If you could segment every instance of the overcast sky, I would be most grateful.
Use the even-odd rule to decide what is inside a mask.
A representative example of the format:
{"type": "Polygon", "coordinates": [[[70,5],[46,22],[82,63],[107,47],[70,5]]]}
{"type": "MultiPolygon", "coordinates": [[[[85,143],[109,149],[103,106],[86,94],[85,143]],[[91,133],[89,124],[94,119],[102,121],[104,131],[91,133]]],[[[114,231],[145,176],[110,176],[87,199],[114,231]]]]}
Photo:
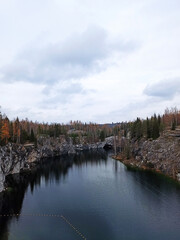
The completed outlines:
{"type": "Polygon", "coordinates": [[[0,101],[1,111],[6,113],[11,120],[16,117],[48,122],[62,122],[66,123],[71,120],[91,121],[100,123],[133,120],[138,116],[143,118],[154,113],[162,113],[166,107],[180,107],[180,0],[174,0],[53,0],[0,0],[0,101]]]}

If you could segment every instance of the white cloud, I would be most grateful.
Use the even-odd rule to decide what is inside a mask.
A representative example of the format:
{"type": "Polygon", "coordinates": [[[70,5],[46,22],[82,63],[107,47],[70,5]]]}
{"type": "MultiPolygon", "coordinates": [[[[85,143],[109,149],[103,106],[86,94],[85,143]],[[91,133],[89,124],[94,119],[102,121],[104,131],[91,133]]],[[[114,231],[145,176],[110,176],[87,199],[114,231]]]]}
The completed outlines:
{"type": "Polygon", "coordinates": [[[162,80],[156,83],[149,85],[144,89],[144,93],[149,96],[159,97],[162,98],[169,99],[174,98],[176,94],[180,94],[180,78],[175,78],[177,79],[170,79],[162,80]]]}
{"type": "Polygon", "coordinates": [[[42,121],[51,121],[66,122],[72,119],[76,120],[106,122],[134,119],[136,116],[145,117],[155,112],[162,112],[166,106],[175,106],[180,107],[179,87],[180,71],[179,65],[180,37],[179,23],[180,19],[179,10],[180,4],[179,0],[158,0],[139,0],[135,1],[131,0],[99,0],[95,1],[83,0],[69,0],[65,1],[49,0],[29,1],[17,0],[9,1],[1,0],[0,17],[0,29],[1,33],[0,46],[0,104],[8,115],[12,118],[17,116],[42,121]]]}
{"type": "Polygon", "coordinates": [[[95,26],[87,27],[87,30],[81,34],[74,34],[63,42],[58,42],[54,44],[50,44],[45,47],[38,49],[32,49],[25,50],[10,64],[5,66],[1,69],[1,73],[4,77],[1,77],[1,81],[11,82],[20,81],[37,83],[41,82],[51,84],[68,79],[78,79],[85,76],[104,70],[105,66],[103,63],[107,58],[112,57],[114,52],[118,52],[120,53],[133,51],[136,45],[131,42],[124,42],[119,38],[120,42],[116,43],[117,42],[108,42],[107,36],[107,32],[103,29],[99,27],[95,26]]]}

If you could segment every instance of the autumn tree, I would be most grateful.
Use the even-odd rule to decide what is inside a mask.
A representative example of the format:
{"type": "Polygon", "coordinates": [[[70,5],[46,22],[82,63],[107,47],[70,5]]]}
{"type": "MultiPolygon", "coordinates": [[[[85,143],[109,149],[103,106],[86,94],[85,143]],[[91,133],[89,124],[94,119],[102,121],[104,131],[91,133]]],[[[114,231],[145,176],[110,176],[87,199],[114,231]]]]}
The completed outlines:
{"type": "Polygon", "coordinates": [[[1,134],[1,141],[3,142],[4,141],[6,145],[8,143],[8,139],[10,138],[9,126],[9,122],[8,118],[6,118],[2,121],[1,134]]]}

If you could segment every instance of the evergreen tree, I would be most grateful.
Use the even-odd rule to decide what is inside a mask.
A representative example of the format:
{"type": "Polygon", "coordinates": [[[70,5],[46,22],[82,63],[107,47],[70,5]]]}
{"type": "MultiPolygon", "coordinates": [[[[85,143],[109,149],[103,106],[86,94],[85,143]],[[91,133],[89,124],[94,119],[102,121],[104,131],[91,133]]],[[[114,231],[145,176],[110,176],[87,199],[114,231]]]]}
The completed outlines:
{"type": "Polygon", "coordinates": [[[36,138],[35,138],[33,129],[31,129],[30,141],[33,142],[34,142],[36,138]]]}

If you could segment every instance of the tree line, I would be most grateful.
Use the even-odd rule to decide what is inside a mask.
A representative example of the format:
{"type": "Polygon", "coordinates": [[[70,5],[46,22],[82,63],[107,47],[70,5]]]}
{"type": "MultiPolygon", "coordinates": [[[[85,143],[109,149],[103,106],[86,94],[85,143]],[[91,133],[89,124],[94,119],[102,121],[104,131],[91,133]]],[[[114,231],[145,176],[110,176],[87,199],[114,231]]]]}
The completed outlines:
{"type": "Polygon", "coordinates": [[[104,141],[105,138],[112,135],[113,129],[105,124],[102,125],[90,122],[91,123],[83,123],[80,121],[71,121],[67,124],[54,123],[48,124],[50,123],[42,123],[30,121],[27,119],[23,120],[19,120],[18,116],[15,120],[11,120],[5,115],[0,112],[0,145],[4,145],[10,142],[20,144],[28,143],[32,143],[36,142],[39,136],[55,137],[59,137],[63,135],[65,137],[70,137],[73,139],[73,143],[76,144],[83,142],[84,143],[92,143],[100,141],[104,141]]]}
{"type": "Polygon", "coordinates": [[[176,107],[170,109],[166,108],[164,114],[162,115],[157,115],[155,114],[149,118],[143,119],[137,118],[135,121],[126,123],[127,124],[122,124],[122,129],[124,129],[124,136],[127,136],[127,133],[129,133],[129,138],[137,140],[143,138],[141,137],[148,139],[157,139],[166,129],[166,131],[171,130],[172,131],[176,129],[176,127],[180,125],[180,112],[176,107]]]}
{"type": "Polygon", "coordinates": [[[167,108],[163,115],[158,115],[154,114],[151,118],[143,119],[138,118],[134,121],[128,122],[124,122],[113,124],[100,124],[89,122],[91,123],[83,123],[80,121],[71,121],[67,124],[53,123],[42,123],[30,121],[28,119],[22,120],[18,118],[11,120],[4,114],[0,113],[0,145],[4,145],[10,142],[21,144],[32,142],[36,142],[37,138],[40,136],[58,137],[63,136],[72,138],[74,144],[82,143],[92,143],[100,141],[104,141],[106,137],[114,135],[118,136],[119,138],[126,137],[137,140],[143,137],[148,139],[150,138],[155,139],[159,137],[164,130],[175,130],[178,125],[180,125],[180,112],[177,108],[173,108],[169,109],[167,108]]]}

